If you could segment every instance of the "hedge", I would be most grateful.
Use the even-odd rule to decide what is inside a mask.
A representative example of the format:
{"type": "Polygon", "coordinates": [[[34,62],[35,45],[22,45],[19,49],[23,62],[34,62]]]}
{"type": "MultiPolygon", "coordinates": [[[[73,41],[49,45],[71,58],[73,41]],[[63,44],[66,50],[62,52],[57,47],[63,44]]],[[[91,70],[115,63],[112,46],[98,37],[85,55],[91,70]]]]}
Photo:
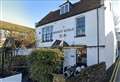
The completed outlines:
{"type": "Polygon", "coordinates": [[[62,59],[60,58],[64,56],[63,55],[61,51],[57,49],[38,49],[34,51],[33,51],[31,55],[29,56],[30,66],[30,77],[34,80],[38,82],[52,82],[53,80],[53,75],[51,75],[55,72],[57,65],[57,63],[62,59]]]}

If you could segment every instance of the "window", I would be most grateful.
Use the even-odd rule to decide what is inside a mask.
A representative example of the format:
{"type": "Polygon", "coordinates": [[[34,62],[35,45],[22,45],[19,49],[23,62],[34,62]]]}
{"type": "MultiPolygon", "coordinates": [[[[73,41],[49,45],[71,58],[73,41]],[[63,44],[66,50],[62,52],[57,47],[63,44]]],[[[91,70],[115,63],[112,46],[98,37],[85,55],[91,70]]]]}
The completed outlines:
{"type": "Polygon", "coordinates": [[[42,29],[42,42],[49,42],[53,40],[52,37],[53,39],[53,26],[49,26],[42,29]]]}
{"type": "Polygon", "coordinates": [[[65,13],[68,12],[69,12],[69,8],[68,5],[69,4],[65,5],[65,13]]]}
{"type": "Polygon", "coordinates": [[[62,6],[61,5],[60,14],[65,14],[65,13],[69,12],[69,4],[66,4],[62,6]]]}
{"type": "Polygon", "coordinates": [[[85,34],[85,17],[79,17],[81,18],[77,18],[76,21],[76,36],[84,36],[85,34]]]}
{"type": "Polygon", "coordinates": [[[61,10],[61,14],[65,13],[64,12],[64,6],[62,6],[60,12],[61,10]]]}

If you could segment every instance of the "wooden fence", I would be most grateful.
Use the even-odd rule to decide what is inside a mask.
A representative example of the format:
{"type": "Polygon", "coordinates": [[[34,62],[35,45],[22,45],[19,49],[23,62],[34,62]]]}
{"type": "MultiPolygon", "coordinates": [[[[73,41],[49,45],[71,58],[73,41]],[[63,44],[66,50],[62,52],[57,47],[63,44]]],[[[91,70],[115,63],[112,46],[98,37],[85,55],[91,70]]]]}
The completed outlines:
{"type": "Polygon", "coordinates": [[[5,69],[8,69],[8,71],[11,67],[11,63],[12,65],[13,58],[16,54],[15,55],[15,50],[13,49],[0,49],[0,70],[1,68],[0,73],[3,74],[4,74],[5,69]]]}
{"type": "Polygon", "coordinates": [[[6,48],[8,49],[0,49],[0,76],[5,74],[5,72],[11,70],[12,68],[12,64],[15,62],[16,58],[15,60],[16,56],[22,55],[23,56],[28,55],[34,50],[32,49],[10,49],[6,48]],[[6,71],[6,69],[7,69],[7,70],[6,71]]]}

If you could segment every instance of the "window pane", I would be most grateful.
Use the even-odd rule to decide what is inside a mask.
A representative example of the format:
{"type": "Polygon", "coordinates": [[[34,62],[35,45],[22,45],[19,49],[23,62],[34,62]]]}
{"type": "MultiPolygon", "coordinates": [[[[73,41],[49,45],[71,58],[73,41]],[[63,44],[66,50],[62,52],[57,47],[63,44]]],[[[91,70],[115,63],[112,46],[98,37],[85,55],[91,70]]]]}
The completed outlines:
{"type": "Polygon", "coordinates": [[[64,12],[64,7],[65,6],[61,7],[61,8],[60,10],[62,15],[64,12]]]}
{"type": "Polygon", "coordinates": [[[79,17],[81,18],[77,18],[76,21],[76,35],[81,35],[85,34],[85,17],[79,17]]]}
{"type": "Polygon", "coordinates": [[[52,39],[53,27],[51,26],[47,27],[46,27],[42,29],[42,41],[47,42],[47,41],[51,41],[52,39]]]}
{"type": "Polygon", "coordinates": [[[69,4],[65,5],[65,12],[68,12],[68,5],[69,4]]]}

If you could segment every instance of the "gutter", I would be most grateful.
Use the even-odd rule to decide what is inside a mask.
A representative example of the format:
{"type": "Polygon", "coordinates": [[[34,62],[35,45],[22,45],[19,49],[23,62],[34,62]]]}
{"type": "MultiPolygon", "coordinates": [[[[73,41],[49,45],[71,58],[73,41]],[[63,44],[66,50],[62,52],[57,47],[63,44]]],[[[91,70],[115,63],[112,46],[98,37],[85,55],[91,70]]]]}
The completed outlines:
{"type": "Polygon", "coordinates": [[[100,63],[99,58],[99,51],[100,53],[99,46],[99,12],[97,7],[97,47],[98,45],[97,50],[97,58],[98,56],[97,60],[98,64],[100,63]]]}

